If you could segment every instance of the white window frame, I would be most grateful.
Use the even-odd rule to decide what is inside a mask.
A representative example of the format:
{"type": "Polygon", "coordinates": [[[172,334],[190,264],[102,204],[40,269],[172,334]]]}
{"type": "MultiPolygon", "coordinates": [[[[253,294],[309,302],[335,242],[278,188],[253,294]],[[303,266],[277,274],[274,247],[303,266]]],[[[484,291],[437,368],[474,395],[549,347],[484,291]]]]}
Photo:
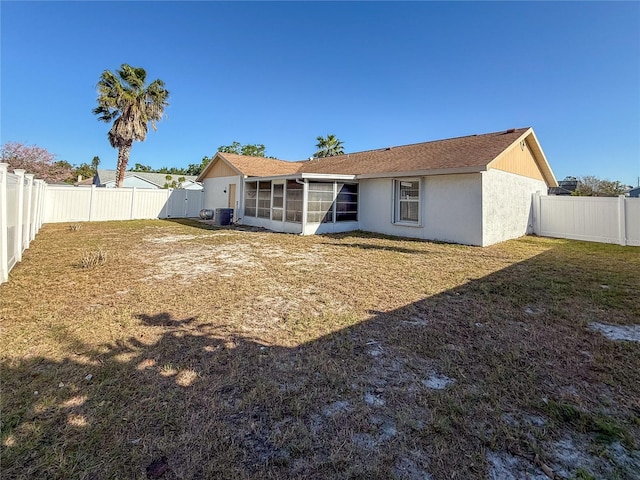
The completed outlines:
{"type": "Polygon", "coordinates": [[[422,201],[423,197],[422,186],[422,177],[413,177],[411,178],[394,178],[392,184],[393,202],[392,223],[396,225],[405,226],[418,227],[422,227],[422,201]],[[400,207],[401,199],[399,198],[400,192],[400,182],[418,182],[418,199],[410,202],[417,203],[418,209],[418,221],[400,220],[400,207]]]}

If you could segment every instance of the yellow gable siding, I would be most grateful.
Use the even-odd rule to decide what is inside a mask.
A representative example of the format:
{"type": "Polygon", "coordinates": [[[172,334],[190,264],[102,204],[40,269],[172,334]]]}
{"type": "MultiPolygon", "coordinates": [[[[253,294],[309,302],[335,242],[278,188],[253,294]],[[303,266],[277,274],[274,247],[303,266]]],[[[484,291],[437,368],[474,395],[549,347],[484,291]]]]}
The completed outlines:
{"type": "Polygon", "coordinates": [[[208,172],[204,178],[217,178],[222,177],[235,176],[239,174],[226,163],[221,160],[216,160],[216,162],[208,172]]]}
{"type": "Polygon", "coordinates": [[[489,165],[488,167],[540,180],[545,180],[526,141],[523,140],[513,145],[489,165]]]}

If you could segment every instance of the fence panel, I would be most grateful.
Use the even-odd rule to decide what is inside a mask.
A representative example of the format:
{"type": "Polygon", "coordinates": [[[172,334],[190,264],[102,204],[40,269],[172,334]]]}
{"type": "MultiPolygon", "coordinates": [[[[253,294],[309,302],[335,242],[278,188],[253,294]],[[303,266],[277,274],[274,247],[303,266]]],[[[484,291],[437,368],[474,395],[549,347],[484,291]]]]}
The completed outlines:
{"type": "Polygon", "coordinates": [[[45,196],[44,202],[45,206],[44,211],[44,223],[70,222],[81,221],[89,221],[90,217],[92,190],[91,188],[77,188],[48,186],[45,196]]]}
{"type": "Polygon", "coordinates": [[[13,174],[8,172],[8,164],[0,162],[0,283],[7,281],[9,273],[14,266],[22,259],[22,252],[29,247],[30,243],[35,237],[41,225],[41,214],[42,204],[39,200],[47,186],[42,180],[34,180],[33,174],[25,174],[25,170],[15,170],[13,174]]]}
{"type": "Polygon", "coordinates": [[[92,205],[92,209],[90,221],[127,220],[131,219],[131,208],[132,200],[135,190],[131,188],[124,189],[106,188],[92,188],[93,194],[92,205]]]}
{"type": "Polygon", "coordinates": [[[28,174],[23,177],[23,206],[21,223],[22,223],[21,243],[22,251],[29,247],[30,240],[30,231],[31,201],[31,197],[33,181],[33,175],[28,174]]]}
{"type": "Polygon", "coordinates": [[[163,213],[170,191],[163,189],[158,190],[148,189],[137,189],[135,198],[132,209],[132,218],[139,219],[147,219],[164,218],[163,213]]]}
{"type": "Polygon", "coordinates": [[[203,207],[204,197],[204,193],[201,191],[183,189],[185,190],[173,190],[169,196],[163,218],[182,218],[197,217],[200,211],[203,207]]]}
{"type": "Polygon", "coordinates": [[[185,203],[187,200],[186,194],[186,190],[173,190],[168,199],[166,207],[164,214],[164,218],[175,218],[186,217],[185,203]]]}
{"type": "Polygon", "coordinates": [[[189,190],[185,190],[186,194],[186,209],[185,216],[191,218],[198,217],[200,212],[204,206],[204,191],[189,190]]]}
{"type": "Polygon", "coordinates": [[[640,246],[640,198],[625,198],[626,220],[625,230],[626,230],[627,245],[634,246],[640,246]]]}
{"type": "Polygon", "coordinates": [[[6,210],[7,218],[6,223],[7,241],[6,239],[7,251],[7,261],[8,265],[7,272],[11,270],[18,260],[17,254],[18,250],[16,243],[17,237],[17,231],[19,227],[18,215],[19,183],[22,180],[17,175],[11,174],[7,174],[6,181],[6,191],[7,195],[6,210]]]}
{"type": "Polygon", "coordinates": [[[535,223],[536,234],[542,236],[627,245],[640,245],[640,199],[620,197],[578,197],[544,196],[534,194],[534,210],[538,216],[535,223]]]}
{"type": "Polygon", "coordinates": [[[204,193],[200,191],[156,189],[124,188],[120,189],[88,187],[48,187],[47,192],[44,223],[82,221],[98,221],[144,219],[197,217],[199,212],[203,205],[204,193]]]}

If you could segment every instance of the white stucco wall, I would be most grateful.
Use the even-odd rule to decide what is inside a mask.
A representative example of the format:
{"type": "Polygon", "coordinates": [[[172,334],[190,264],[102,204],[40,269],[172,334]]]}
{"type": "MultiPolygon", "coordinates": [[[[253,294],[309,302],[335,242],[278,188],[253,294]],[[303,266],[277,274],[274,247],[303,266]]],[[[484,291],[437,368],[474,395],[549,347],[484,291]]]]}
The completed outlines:
{"type": "Polygon", "coordinates": [[[478,174],[443,175],[422,177],[420,197],[421,201],[421,226],[397,225],[393,223],[393,179],[389,178],[360,180],[360,202],[359,219],[360,229],[377,233],[473,245],[482,245],[482,177],[478,174]]]}
{"type": "Polygon", "coordinates": [[[268,219],[253,217],[241,217],[241,223],[245,225],[265,228],[272,231],[279,232],[298,234],[302,233],[302,223],[296,223],[277,221],[272,221],[268,219]]]}
{"type": "Polygon", "coordinates": [[[484,224],[484,228],[482,245],[486,246],[503,241],[523,236],[533,231],[533,211],[532,196],[537,190],[546,196],[547,186],[544,181],[534,179],[498,170],[492,169],[482,173],[482,188],[483,192],[482,213],[484,224]]]}
{"type": "Polygon", "coordinates": [[[340,233],[351,231],[354,231],[360,229],[359,222],[355,221],[351,221],[347,222],[323,223],[306,223],[304,234],[307,235],[319,234],[340,233]]]}
{"type": "Polygon", "coordinates": [[[240,205],[240,197],[242,190],[242,176],[228,176],[230,177],[207,178],[203,180],[204,192],[204,208],[208,209],[223,208],[229,208],[229,184],[236,183],[236,197],[234,201],[235,208],[234,215],[237,216],[240,205]]]}

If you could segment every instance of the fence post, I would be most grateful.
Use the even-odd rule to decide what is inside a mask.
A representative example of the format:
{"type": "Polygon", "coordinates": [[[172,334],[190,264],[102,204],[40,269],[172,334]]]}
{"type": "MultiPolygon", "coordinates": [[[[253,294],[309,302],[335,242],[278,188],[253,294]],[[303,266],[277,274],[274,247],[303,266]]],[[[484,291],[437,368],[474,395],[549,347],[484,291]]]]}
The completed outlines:
{"type": "Polygon", "coordinates": [[[33,221],[33,225],[31,231],[31,240],[34,240],[36,235],[39,230],[39,226],[42,207],[41,206],[41,198],[42,190],[41,181],[36,179],[34,182],[35,191],[36,191],[35,197],[35,201],[33,221]]]}
{"type": "Polygon", "coordinates": [[[16,209],[17,225],[15,231],[15,241],[14,245],[16,262],[22,261],[22,246],[23,228],[22,228],[24,204],[24,180],[25,170],[21,169],[14,169],[14,174],[18,177],[17,188],[17,198],[16,209]]]}
{"type": "Polygon", "coordinates": [[[46,196],[46,191],[47,185],[44,180],[38,180],[40,186],[39,190],[38,207],[38,213],[37,230],[39,231],[44,221],[44,208],[46,196]]]}
{"type": "Polygon", "coordinates": [[[626,219],[625,196],[620,194],[618,197],[618,243],[623,246],[627,245],[626,244],[626,219]]]}
{"type": "Polygon", "coordinates": [[[541,227],[541,217],[540,219],[541,211],[541,191],[536,191],[533,195],[533,209],[534,219],[533,226],[535,235],[540,235],[541,227]]]}
{"type": "Polygon", "coordinates": [[[27,181],[26,196],[26,203],[25,207],[26,211],[26,231],[24,231],[24,236],[23,241],[26,242],[25,248],[29,248],[32,237],[31,233],[32,227],[33,203],[32,198],[33,190],[34,174],[24,174],[27,181]]]}
{"type": "Polygon", "coordinates": [[[7,208],[8,204],[7,199],[7,185],[8,163],[0,163],[0,284],[8,280],[8,257],[7,216],[7,208]]]}
{"type": "Polygon", "coordinates": [[[171,188],[167,189],[167,201],[166,203],[167,207],[166,214],[166,218],[171,218],[173,213],[172,196],[173,190],[174,189],[171,188]]]}
{"type": "Polygon", "coordinates": [[[34,240],[37,232],[37,222],[39,207],[38,197],[39,195],[39,184],[37,179],[33,179],[33,193],[32,200],[33,204],[32,209],[32,214],[30,232],[30,242],[34,240]]]}
{"type": "Polygon", "coordinates": [[[129,219],[132,220],[134,219],[134,215],[135,203],[137,192],[137,187],[133,186],[131,190],[132,192],[130,206],[130,212],[129,219]]]}
{"type": "Polygon", "coordinates": [[[93,219],[95,215],[94,211],[95,209],[95,198],[96,186],[92,184],[91,189],[89,207],[89,216],[88,220],[89,222],[93,221],[93,219]]]}

